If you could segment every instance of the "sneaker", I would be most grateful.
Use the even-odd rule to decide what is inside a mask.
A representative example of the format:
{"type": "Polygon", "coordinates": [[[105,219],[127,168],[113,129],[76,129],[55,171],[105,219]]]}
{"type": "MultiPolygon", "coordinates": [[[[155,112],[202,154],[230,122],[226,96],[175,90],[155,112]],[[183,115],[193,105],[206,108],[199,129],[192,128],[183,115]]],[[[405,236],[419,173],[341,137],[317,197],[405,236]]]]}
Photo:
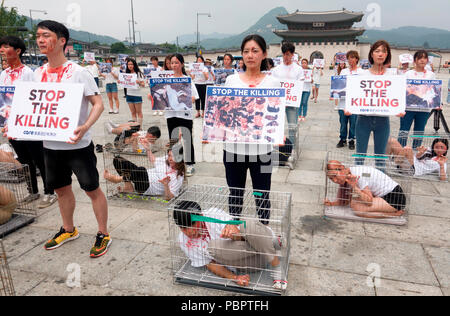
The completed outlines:
{"type": "Polygon", "coordinates": [[[75,227],[73,232],[71,233],[65,231],[63,227],[61,227],[60,231],[51,239],[43,246],[47,250],[52,250],[58,248],[67,242],[74,240],[79,238],[79,234],[77,229],[75,227]]]}
{"type": "Polygon", "coordinates": [[[158,115],[158,111],[153,111],[153,115],[156,116],[158,115]]]}
{"type": "Polygon", "coordinates": [[[40,198],[40,194],[38,193],[34,194],[30,194],[27,196],[22,200],[19,202],[22,203],[27,204],[32,202],[40,198]]]}
{"type": "Polygon", "coordinates": [[[164,111],[159,111],[159,115],[162,116],[164,115],[164,111]]]}
{"type": "Polygon", "coordinates": [[[119,110],[117,108],[115,111],[114,109],[114,114],[119,114],[119,110]]]}
{"type": "Polygon", "coordinates": [[[349,143],[349,150],[355,150],[355,141],[354,140],[350,140],[349,143]]]}
{"type": "Polygon", "coordinates": [[[39,210],[40,209],[46,208],[54,204],[57,200],[57,195],[55,194],[45,194],[43,199],[40,202],[38,206],[39,210]]]}
{"type": "Polygon", "coordinates": [[[99,232],[96,237],[95,245],[91,248],[90,255],[91,258],[97,258],[107,253],[108,249],[112,242],[112,241],[109,235],[105,235],[99,232]]]}
{"type": "Polygon", "coordinates": [[[336,147],[338,148],[342,148],[346,146],[347,142],[346,144],[346,141],[342,140],[340,140],[336,147]]]}
{"type": "Polygon", "coordinates": [[[193,175],[195,172],[195,168],[192,166],[187,166],[186,175],[188,177],[194,176],[193,175]]]}
{"type": "Polygon", "coordinates": [[[274,267],[272,268],[271,275],[273,279],[273,288],[276,289],[284,291],[287,289],[288,281],[287,283],[286,278],[283,277],[283,274],[279,265],[278,267],[274,267]]]}

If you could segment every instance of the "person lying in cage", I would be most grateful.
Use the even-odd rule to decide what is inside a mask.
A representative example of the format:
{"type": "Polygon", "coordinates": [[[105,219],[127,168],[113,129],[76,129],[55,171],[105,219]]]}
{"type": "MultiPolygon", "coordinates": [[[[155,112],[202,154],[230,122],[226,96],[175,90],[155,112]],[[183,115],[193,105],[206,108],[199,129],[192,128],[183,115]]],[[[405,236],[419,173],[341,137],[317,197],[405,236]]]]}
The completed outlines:
{"type": "Polygon", "coordinates": [[[418,147],[416,152],[409,146],[402,147],[398,140],[391,138],[388,143],[386,154],[389,155],[394,155],[394,161],[397,165],[397,168],[401,171],[406,172],[417,177],[432,174],[439,175],[439,179],[442,181],[447,181],[447,167],[448,139],[442,138],[436,138],[432,143],[431,147],[427,148],[423,146],[418,147]]]}
{"type": "Polygon", "coordinates": [[[113,123],[109,121],[105,123],[107,130],[112,134],[117,135],[114,141],[114,148],[119,149],[124,149],[125,147],[130,145],[133,151],[133,152],[137,152],[139,148],[139,143],[138,142],[140,138],[147,138],[153,146],[152,148],[153,152],[160,150],[161,145],[157,143],[161,136],[161,131],[159,127],[155,126],[150,127],[146,132],[140,130],[141,126],[135,122],[131,122],[123,124],[118,125],[113,123]]]}
{"type": "Polygon", "coordinates": [[[327,177],[334,183],[338,184],[339,188],[336,201],[332,202],[326,198],[325,203],[326,206],[349,206],[357,216],[368,218],[388,218],[399,217],[405,214],[406,200],[406,196],[401,186],[396,182],[382,172],[375,168],[368,166],[357,166],[346,168],[340,161],[332,160],[327,165],[327,177]]]}
{"type": "Polygon", "coordinates": [[[174,208],[173,217],[176,224],[181,230],[178,240],[180,246],[193,267],[198,268],[204,267],[217,276],[232,280],[240,286],[247,286],[251,283],[249,273],[267,271],[273,279],[273,288],[285,290],[287,286],[285,274],[282,270],[280,259],[276,252],[283,247],[281,240],[276,238],[271,228],[260,223],[258,219],[242,221],[233,221],[231,216],[221,209],[211,208],[203,211],[198,203],[191,201],[179,201],[174,208]]]}
{"type": "Polygon", "coordinates": [[[154,166],[153,168],[139,167],[127,160],[119,156],[114,158],[113,163],[116,170],[119,175],[113,175],[107,170],[104,171],[104,177],[107,181],[118,184],[124,182],[124,187],[118,190],[126,193],[135,193],[152,196],[163,196],[166,200],[170,200],[179,195],[185,176],[185,165],[183,159],[183,150],[181,145],[177,144],[168,149],[167,156],[156,158],[152,153],[150,144],[147,139],[142,139],[141,142],[146,149],[150,164],[154,166]]]}

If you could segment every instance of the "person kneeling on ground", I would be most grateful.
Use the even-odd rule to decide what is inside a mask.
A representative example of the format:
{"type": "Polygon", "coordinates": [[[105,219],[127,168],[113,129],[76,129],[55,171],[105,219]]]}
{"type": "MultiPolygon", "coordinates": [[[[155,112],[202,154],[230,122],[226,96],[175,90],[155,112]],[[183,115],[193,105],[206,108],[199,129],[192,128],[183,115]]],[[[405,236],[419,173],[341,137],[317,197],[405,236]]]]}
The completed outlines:
{"type": "Polygon", "coordinates": [[[282,276],[280,261],[277,252],[281,246],[269,227],[260,223],[257,219],[244,222],[233,222],[231,216],[224,211],[217,208],[212,208],[202,211],[198,203],[190,201],[180,201],[175,207],[173,214],[174,221],[181,231],[179,235],[179,244],[186,256],[190,259],[192,266],[196,268],[205,267],[213,274],[223,278],[233,280],[238,286],[248,286],[250,282],[250,272],[254,271],[269,270],[274,281],[273,288],[285,290],[288,282],[282,276]],[[245,274],[237,274],[226,267],[232,267],[245,274]]]}
{"type": "Polygon", "coordinates": [[[396,156],[393,161],[398,164],[398,168],[402,171],[410,171],[414,176],[418,177],[430,174],[438,174],[441,181],[447,181],[447,164],[448,140],[446,139],[436,138],[429,149],[421,145],[417,150],[416,154],[412,148],[408,146],[403,147],[395,138],[391,138],[388,143],[387,154],[396,156]]]}
{"type": "Polygon", "coordinates": [[[327,175],[330,180],[339,185],[337,200],[333,203],[327,199],[325,201],[325,206],[350,206],[357,216],[369,218],[389,218],[403,216],[406,205],[406,197],[400,185],[379,170],[369,166],[358,166],[347,168],[340,162],[334,160],[327,163],[327,175]]]}
{"type": "Polygon", "coordinates": [[[113,175],[107,170],[104,171],[104,179],[113,183],[125,183],[123,188],[119,188],[122,192],[131,193],[135,193],[152,196],[164,196],[165,199],[170,200],[178,195],[184,181],[185,173],[185,167],[183,159],[183,151],[181,146],[176,145],[167,151],[167,157],[160,157],[156,158],[152,153],[150,142],[145,138],[140,141],[146,150],[149,161],[155,168],[147,169],[144,167],[139,167],[127,160],[119,156],[113,159],[113,163],[116,170],[119,175],[113,175]]]}

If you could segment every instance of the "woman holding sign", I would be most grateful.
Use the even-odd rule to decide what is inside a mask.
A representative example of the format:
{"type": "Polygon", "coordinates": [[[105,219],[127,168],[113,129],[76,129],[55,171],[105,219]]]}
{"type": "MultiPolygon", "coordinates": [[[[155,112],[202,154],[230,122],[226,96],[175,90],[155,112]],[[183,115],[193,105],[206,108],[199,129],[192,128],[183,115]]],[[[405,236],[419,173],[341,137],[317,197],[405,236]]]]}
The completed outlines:
{"type": "Polygon", "coordinates": [[[117,81],[119,76],[119,72],[120,72],[119,68],[113,66],[113,63],[111,59],[107,59],[105,64],[111,64],[111,68],[109,72],[102,72],[100,75],[105,78],[106,87],[106,91],[109,102],[110,108],[109,114],[119,114],[120,103],[118,95],[118,90],[117,81]],[[116,109],[114,109],[114,100],[116,104],[116,109]]]}
{"type": "Polygon", "coordinates": [[[145,87],[145,79],[143,74],[139,68],[135,60],[130,58],[127,63],[127,69],[126,73],[131,74],[137,74],[136,87],[135,89],[127,88],[127,97],[126,99],[130,109],[132,117],[134,121],[138,122],[141,127],[143,126],[143,118],[142,105],[143,101],[141,92],[139,87],[145,87]]]}
{"type": "MultiPolygon", "coordinates": [[[[247,171],[250,170],[256,202],[258,215],[261,219],[263,224],[267,224],[270,217],[270,209],[271,207],[269,193],[261,193],[257,191],[271,191],[272,165],[272,157],[273,146],[262,144],[249,144],[225,143],[224,148],[224,162],[226,173],[227,184],[231,188],[229,197],[230,213],[232,216],[239,217],[242,212],[243,196],[247,175],[247,171]]],[[[267,70],[267,64],[265,60],[267,56],[267,48],[265,40],[260,35],[249,35],[244,40],[241,47],[242,54],[244,61],[244,72],[228,76],[225,86],[233,88],[277,88],[281,85],[279,80],[265,74],[263,71],[267,70]]]]}
{"type": "MultiPolygon", "coordinates": [[[[407,139],[413,122],[414,122],[414,135],[423,135],[427,123],[430,116],[431,109],[422,109],[420,107],[407,109],[405,116],[400,119],[400,130],[398,138],[399,143],[404,147],[407,143],[407,139]]],[[[414,58],[415,68],[405,73],[406,79],[432,80],[436,80],[436,75],[432,72],[425,69],[425,68],[429,61],[428,53],[423,50],[415,53],[414,58]]],[[[415,140],[413,144],[413,149],[421,146],[422,140],[415,140]]]]}
{"type": "Polygon", "coordinates": [[[205,67],[205,59],[201,56],[197,56],[197,63],[194,63],[191,68],[190,71],[191,76],[195,84],[197,90],[199,94],[200,99],[196,100],[196,108],[197,112],[196,117],[197,118],[204,115],[203,113],[205,108],[205,102],[207,85],[209,78],[209,71],[207,67],[205,67]]]}

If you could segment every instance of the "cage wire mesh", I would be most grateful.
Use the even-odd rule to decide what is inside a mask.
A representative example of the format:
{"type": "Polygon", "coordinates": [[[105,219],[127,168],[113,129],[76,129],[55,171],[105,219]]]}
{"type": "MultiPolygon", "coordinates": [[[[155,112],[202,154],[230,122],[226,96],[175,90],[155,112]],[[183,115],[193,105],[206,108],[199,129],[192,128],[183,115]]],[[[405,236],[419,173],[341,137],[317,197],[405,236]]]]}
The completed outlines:
{"type": "Polygon", "coordinates": [[[278,165],[281,167],[286,167],[292,170],[296,167],[300,155],[299,134],[299,124],[287,124],[285,134],[285,142],[284,146],[274,146],[275,159],[278,159],[278,165]]]}
{"type": "Polygon", "coordinates": [[[400,130],[398,138],[391,138],[388,143],[387,152],[392,162],[393,167],[389,172],[394,175],[405,177],[412,177],[423,180],[434,181],[444,181],[448,182],[449,175],[448,149],[448,145],[450,141],[450,135],[446,134],[430,134],[414,132],[410,133],[400,130]],[[441,154],[445,157],[440,158],[441,154]]]}
{"type": "Polygon", "coordinates": [[[0,296],[15,296],[15,291],[9,267],[7,260],[7,257],[4,245],[3,246],[3,242],[0,238],[0,296]]]}
{"type": "Polygon", "coordinates": [[[390,158],[385,155],[372,155],[350,154],[339,152],[328,152],[325,167],[326,174],[324,212],[325,217],[361,221],[397,225],[406,225],[408,220],[408,212],[411,196],[411,182],[403,178],[393,177],[386,172],[390,168],[390,158]],[[355,184],[353,188],[351,182],[355,184]]]}
{"type": "MultiPolygon", "coordinates": [[[[0,196],[4,201],[6,196],[11,195],[15,198],[10,199],[12,204],[13,201],[15,205],[14,214],[27,216],[30,217],[37,217],[36,204],[36,200],[31,190],[32,186],[30,173],[28,164],[19,166],[18,164],[0,162],[0,196]]],[[[3,207],[7,207],[4,204],[3,207]]]]}
{"type": "Polygon", "coordinates": [[[247,189],[235,189],[206,185],[194,185],[186,188],[180,196],[169,204],[169,230],[174,282],[248,294],[261,295],[282,295],[286,290],[289,264],[290,249],[291,193],[269,192],[257,192],[247,189]],[[232,225],[239,228],[239,240],[224,239],[220,237],[226,225],[232,225]],[[198,236],[186,235],[179,227],[186,228],[192,227],[190,221],[199,222],[201,226],[198,236]],[[234,280],[225,278],[230,272],[236,275],[249,275],[248,285],[239,284],[234,280]],[[239,216],[230,216],[231,209],[236,208],[243,209],[239,216]],[[213,271],[207,267],[211,262],[223,273],[213,271]],[[180,222],[180,218],[187,218],[187,222],[180,222]],[[188,207],[196,204],[198,207],[188,207]],[[265,210],[258,209],[257,205],[265,210]]]}

